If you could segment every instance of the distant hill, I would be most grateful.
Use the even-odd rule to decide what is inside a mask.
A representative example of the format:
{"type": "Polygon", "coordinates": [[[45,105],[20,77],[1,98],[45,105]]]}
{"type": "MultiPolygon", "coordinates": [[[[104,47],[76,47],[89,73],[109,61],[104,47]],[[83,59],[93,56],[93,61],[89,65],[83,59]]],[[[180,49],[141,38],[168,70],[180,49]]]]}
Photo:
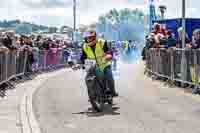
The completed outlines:
{"type": "Polygon", "coordinates": [[[42,25],[32,24],[28,22],[23,22],[19,20],[13,20],[9,21],[3,20],[5,21],[0,21],[0,28],[3,30],[14,30],[16,33],[21,34],[30,34],[32,32],[45,31],[49,31],[49,29],[50,27],[42,25]]]}

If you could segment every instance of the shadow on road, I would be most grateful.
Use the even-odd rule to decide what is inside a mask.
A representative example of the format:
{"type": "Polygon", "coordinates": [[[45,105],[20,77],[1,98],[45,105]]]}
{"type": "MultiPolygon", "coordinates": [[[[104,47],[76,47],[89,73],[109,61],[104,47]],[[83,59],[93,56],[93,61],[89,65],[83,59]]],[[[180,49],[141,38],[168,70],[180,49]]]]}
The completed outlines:
{"type": "Polygon", "coordinates": [[[7,88],[3,83],[1,86],[0,84],[0,98],[4,98],[6,96],[6,92],[7,88]]]}
{"type": "Polygon", "coordinates": [[[4,90],[0,90],[0,97],[3,98],[7,95],[5,93],[7,92],[4,90]]]}
{"type": "Polygon", "coordinates": [[[105,105],[103,112],[97,112],[91,108],[89,108],[85,111],[76,113],[72,113],[72,114],[79,115],[87,115],[89,117],[101,117],[107,115],[120,115],[119,111],[118,113],[117,111],[121,108],[117,107],[112,107],[108,105],[105,105]]]}

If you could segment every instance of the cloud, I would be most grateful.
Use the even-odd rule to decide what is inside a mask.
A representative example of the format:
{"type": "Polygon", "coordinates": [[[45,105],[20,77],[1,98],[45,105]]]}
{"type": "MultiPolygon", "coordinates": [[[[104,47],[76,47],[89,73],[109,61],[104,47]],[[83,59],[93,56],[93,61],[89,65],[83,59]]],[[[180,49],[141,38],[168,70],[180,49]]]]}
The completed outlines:
{"type": "MultiPolygon", "coordinates": [[[[73,23],[73,0],[2,0],[0,6],[0,13],[1,19],[20,19],[33,22],[38,24],[53,25],[51,26],[72,25],[73,23]]],[[[96,20],[100,14],[102,14],[108,11],[113,8],[119,9],[126,8],[140,8],[145,11],[149,11],[148,8],[148,0],[77,0],[77,25],[82,24],[88,24],[96,20]]],[[[181,0],[157,0],[157,6],[163,4],[167,6],[166,16],[170,18],[175,17],[181,17],[181,0]]],[[[195,17],[200,17],[199,13],[200,9],[198,8],[199,4],[198,0],[193,0],[192,2],[188,0],[186,4],[187,6],[187,11],[185,15],[195,17]]]]}
{"type": "Polygon", "coordinates": [[[72,5],[72,1],[68,0],[19,0],[21,3],[28,7],[35,8],[45,8],[43,7],[47,8],[62,7],[67,7],[71,5],[72,5]]]}

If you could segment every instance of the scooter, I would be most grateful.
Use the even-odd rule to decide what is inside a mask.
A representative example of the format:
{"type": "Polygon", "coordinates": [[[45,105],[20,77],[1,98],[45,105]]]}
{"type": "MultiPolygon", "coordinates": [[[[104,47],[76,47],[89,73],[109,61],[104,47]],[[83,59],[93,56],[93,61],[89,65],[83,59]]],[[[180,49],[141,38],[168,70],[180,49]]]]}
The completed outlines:
{"type": "Polygon", "coordinates": [[[102,112],[105,104],[109,104],[111,107],[113,103],[113,97],[111,92],[109,88],[108,87],[108,82],[103,76],[103,72],[101,72],[101,71],[96,63],[96,61],[94,60],[88,60],[84,61],[86,62],[84,66],[78,68],[83,68],[87,73],[86,80],[85,78],[87,85],[89,101],[91,104],[93,109],[98,112],[102,112]]]}

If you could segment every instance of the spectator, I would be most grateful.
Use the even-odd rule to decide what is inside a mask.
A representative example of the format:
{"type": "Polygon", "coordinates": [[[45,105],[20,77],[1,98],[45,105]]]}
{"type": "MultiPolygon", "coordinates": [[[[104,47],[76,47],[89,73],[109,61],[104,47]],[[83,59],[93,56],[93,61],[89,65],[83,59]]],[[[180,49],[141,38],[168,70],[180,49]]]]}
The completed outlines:
{"type": "Polygon", "coordinates": [[[42,36],[38,35],[34,41],[34,46],[39,47],[37,48],[41,49],[42,41],[42,36]]]}
{"type": "Polygon", "coordinates": [[[167,39],[166,44],[166,48],[175,47],[176,47],[176,39],[174,38],[171,30],[168,30],[166,34],[167,39]]]}
{"type": "MultiPolygon", "coordinates": [[[[167,36],[162,34],[160,35],[159,42],[160,42],[160,47],[166,47],[167,44],[167,36]]],[[[166,31],[165,31],[166,32],[166,31]]],[[[166,34],[166,33],[165,34],[166,34]]]]}
{"type": "Polygon", "coordinates": [[[166,35],[167,31],[166,27],[161,27],[161,34],[165,36],[167,35],[167,33],[166,35]]]}
{"type": "Polygon", "coordinates": [[[32,65],[34,62],[34,57],[32,51],[33,49],[32,42],[29,38],[28,36],[23,36],[22,46],[21,49],[26,52],[27,52],[28,57],[27,60],[26,68],[26,72],[32,72],[32,65]]]}
{"type": "Polygon", "coordinates": [[[16,37],[15,46],[18,48],[16,49],[20,49],[21,45],[20,44],[20,38],[16,37]]]}
{"type": "Polygon", "coordinates": [[[2,42],[0,42],[0,52],[8,52],[10,50],[8,48],[4,46],[2,42]]]}
{"type": "MultiPolygon", "coordinates": [[[[183,29],[181,26],[178,30],[178,35],[179,37],[177,41],[177,48],[182,48],[182,33],[183,29]]],[[[191,43],[187,33],[185,33],[185,44],[190,44],[191,43]]]]}
{"type": "Polygon", "coordinates": [[[66,46],[63,46],[64,51],[63,54],[66,62],[68,62],[68,58],[70,54],[68,51],[66,46]]]}
{"type": "Polygon", "coordinates": [[[28,38],[27,37],[23,35],[24,36],[21,36],[20,40],[21,50],[28,52],[31,52],[32,48],[30,44],[29,46],[28,38]]]}
{"type": "Polygon", "coordinates": [[[156,34],[152,33],[148,36],[147,40],[147,44],[149,48],[153,48],[153,47],[156,42],[155,35],[156,34]]]}
{"type": "Polygon", "coordinates": [[[152,35],[147,35],[145,38],[145,46],[142,51],[142,57],[144,61],[146,58],[145,51],[148,49],[152,48],[153,44],[155,44],[154,34],[150,34],[152,35]]]}
{"type": "Polygon", "coordinates": [[[5,34],[2,41],[3,45],[9,49],[10,50],[14,50],[18,48],[13,45],[13,41],[9,35],[7,34],[5,34]]]}
{"type": "Polygon", "coordinates": [[[28,46],[33,47],[34,47],[33,42],[31,37],[27,37],[27,41],[26,41],[28,46]]]}
{"type": "Polygon", "coordinates": [[[197,30],[194,30],[193,35],[192,39],[193,37],[192,44],[187,44],[187,47],[190,48],[195,49],[199,49],[200,47],[200,29],[195,29],[197,30]]]}
{"type": "Polygon", "coordinates": [[[51,39],[47,39],[49,40],[44,40],[44,42],[42,42],[42,44],[41,49],[44,50],[49,50],[50,48],[50,43],[52,42],[51,39]]]}
{"type": "Polygon", "coordinates": [[[154,33],[156,35],[160,33],[161,33],[161,28],[160,24],[156,23],[155,23],[153,27],[154,31],[151,33],[154,33]]]}
{"type": "Polygon", "coordinates": [[[159,33],[154,36],[155,40],[155,43],[153,44],[153,48],[160,48],[161,43],[162,42],[160,41],[164,39],[164,35],[160,33],[159,33]]]}

